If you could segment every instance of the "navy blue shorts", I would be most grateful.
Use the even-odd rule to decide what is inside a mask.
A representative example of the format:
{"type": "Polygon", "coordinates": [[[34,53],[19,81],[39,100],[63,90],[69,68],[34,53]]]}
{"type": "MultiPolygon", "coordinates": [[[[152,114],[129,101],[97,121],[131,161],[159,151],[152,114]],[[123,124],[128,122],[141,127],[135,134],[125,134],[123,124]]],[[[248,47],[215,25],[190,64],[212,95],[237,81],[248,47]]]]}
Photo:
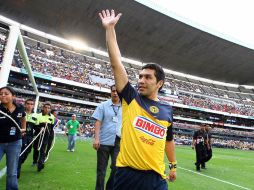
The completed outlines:
{"type": "Polygon", "coordinates": [[[161,177],[161,175],[151,170],[146,171],[144,170],[138,170],[128,167],[118,167],[115,175],[114,184],[114,190],[168,190],[168,185],[166,180],[161,177]]]}

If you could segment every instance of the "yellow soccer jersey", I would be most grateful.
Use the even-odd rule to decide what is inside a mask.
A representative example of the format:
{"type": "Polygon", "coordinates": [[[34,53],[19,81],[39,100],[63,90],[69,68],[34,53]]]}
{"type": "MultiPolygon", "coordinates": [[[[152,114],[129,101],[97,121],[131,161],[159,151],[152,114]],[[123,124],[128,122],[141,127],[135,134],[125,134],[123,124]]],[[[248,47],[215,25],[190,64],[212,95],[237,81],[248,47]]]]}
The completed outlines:
{"type": "Polygon", "coordinates": [[[118,156],[116,165],[119,167],[129,167],[140,170],[153,170],[158,173],[164,178],[166,178],[164,173],[165,169],[164,159],[165,145],[165,140],[173,140],[172,127],[173,116],[172,113],[172,107],[168,104],[161,102],[154,101],[146,98],[142,96],[128,83],[120,94],[119,94],[122,100],[122,134],[120,147],[120,151],[118,156]]]}

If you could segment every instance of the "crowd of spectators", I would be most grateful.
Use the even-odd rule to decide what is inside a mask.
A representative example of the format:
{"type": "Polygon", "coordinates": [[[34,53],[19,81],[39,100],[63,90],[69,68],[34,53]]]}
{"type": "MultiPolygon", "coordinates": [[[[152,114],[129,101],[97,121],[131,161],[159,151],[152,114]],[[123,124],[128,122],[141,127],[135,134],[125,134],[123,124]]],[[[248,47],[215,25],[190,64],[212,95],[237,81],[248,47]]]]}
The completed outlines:
{"type": "MultiPolygon", "coordinates": [[[[28,39],[25,39],[25,43],[31,66],[33,71],[40,73],[81,83],[107,88],[113,83],[113,77],[111,68],[108,62],[94,59],[84,55],[78,54],[62,48],[40,43],[31,43],[32,41],[28,39]]],[[[174,98],[168,100],[170,101],[192,106],[231,113],[245,115],[254,116],[254,102],[251,101],[247,103],[240,99],[236,99],[228,101],[224,101],[225,97],[223,93],[219,94],[214,91],[212,87],[208,86],[204,87],[201,85],[189,82],[172,79],[167,77],[165,82],[164,89],[166,89],[165,95],[170,95],[174,98]],[[193,95],[193,93],[197,94],[203,94],[209,96],[209,97],[193,95]],[[179,91],[192,92],[192,93],[183,93],[179,91]],[[218,99],[218,97],[223,97],[223,99],[218,99]]],[[[89,108],[84,106],[70,104],[57,101],[52,101],[52,108],[63,112],[80,114],[84,116],[89,115],[89,116],[94,112],[94,108],[89,108]]],[[[215,138],[213,141],[213,146],[239,149],[254,150],[254,143],[235,140],[230,140],[215,138]]],[[[210,131],[213,133],[218,133],[226,136],[230,135],[250,137],[254,137],[254,131],[237,130],[226,128],[215,127],[210,131]]],[[[94,135],[94,126],[92,122],[88,121],[82,121],[82,131],[80,136],[87,138],[92,138],[94,135]]],[[[138,80],[138,69],[131,67],[126,67],[126,70],[130,78],[130,82],[134,85],[136,85],[138,80]]],[[[179,129],[188,129],[195,130],[199,129],[199,125],[174,122],[174,128],[179,129]]],[[[0,31],[0,63],[2,62],[3,54],[6,42],[6,34],[7,33],[0,31]]],[[[175,135],[176,142],[184,142],[187,144],[191,144],[192,137],[184,135],[175,135]]],[[[20,68],[24,68],[24,66],[17,50],[16,49],[14,57],[13,65],[20,68]]],[[[25,99],[21,97],[16,100],[23,104],[25,99]]],[[[62,121],[61,127],[65,126],[65,121],[62,121]]],[[[39,107],[41,107],[43,102],[39,102],[39,107]]]]}
{"type": "MultiPolygon", "coordinates": [[[[113,77],[111,68],[108,62],[90,58],[87,56],[81,55],[65,49],[41,43],[35,43],[30,39],[26,38],[25,41],[26,47],[32,68],[33,71],[56,77],[96,86],[108,88],[113,82],[113,77]]],[[[213,93],[214,91],[212,87],[208,87],[204,88],[200,85],[189,82],[172,79],[167,78],[165,84],[166,91],[170,91],[171,94],[177,96],[179,103],[192,106],[226,112],[236,114],[254,116],[254,106],[247,106],[240,100],[232,102],[215,99],[212,98],[214,96],[218,97],[218,94],[213,93]],[[188,92],[192,92],[209,95],[211,98],[195,97],[191,94],[187,94],[179,93],[179,90],[183,90],[188,92]]],[[[127,71],[130,77],[131,82],[135,85],[137,83],[138,75],[138,69],[127,67],[127,71]]],[[[18,67],[24,67],[20,58],[16,54],[16,58],[13,64],[18,67]]],[[[4,35],[2,34],[0,39],[4,39],[4,35]]]]}
{"type": "MultiPolygon", "coordinates": [[[[108,62],[101,61],[92,59],[82,55],[73,53],[56,47],[51,47],[46,45],[42,45],[38,46],[38,44],[32,46],[27,43],[26,42],[26,46],[28,51],[31,64],[34,71],[42,73],[48,75],[74,81],[96,86],[108,88],[113,82],[113,77],[112,73],[111,68],[108,62]]],[[[165,87],[166,91],[170,91],[172,95],[177,96],[181,103],[187,105],[231,113],[238,114],[254,116],[254,107],[234,102],[225,101],[216,99],[200,97],[196,98],[189,94],[183,94],[178,92],[178,90],[184,90],[188,92],[192,92],[209,95],[210,96],[219,96],[211,93],[213,92],[212,88],[208,87],[206,89],[210,89],[210,91],[206,90],[199,85],[193,83],[176,80],[171,79],[167,78],[165,83],[165,87]]],[[[127,71],[130,77],[132,84],[137,84],[138,74],[138,69],[127,67],[127,71]]]]}
{"type": "Polygon", "coordinates": [[[228,148],[235,149],[250,150],[254,150],[254,143],[250,142],[241,141],[233,140],[218,139],[214,139],[213,141],[213,145],[216,147],[221,148],[228,148]]]}
{"type": "MultiPolygon", "coordinates": [[[[59,47],[49,45],[38,42],[36,44],[32,39],[25,38],[25,43],[28,54],[33,71],[56,77],[96,86],[108,88],[113,82],[113,77],[110,65],[107,61],[96,60],[83,55],[72,52],[59,47]]],[[[245,115],[254,116],[254,109],[253,102],[250,102],[251,106],[241,100],[236,100],[232,103],[214,100],[211,98],[195,98],[191,95],[178,94],[178,90],[183,90],[189,92],[193,92],[218,97],[218,93],[215,93],[212,87],[202,87],[201,85],[183,81],[167,78],[166,77],[165,88],[173,95],[177,95],[181,103],[187,105],[231,113],[245,115]]],[[[127,73],[129,74],[131,83],[136,85],[138,77],[138,69],[127,67],[127,73]]],[[[0,59],[1,61],[6,39],[6,32],[0,31],[0,59]]],[[[21,60],[17,55],[17,51],[16,51],[13,64],[18,67],[24,67],[21,60]]]]}
{"type": "MultiPolygon", "coordinates": [[[[221,148],[239,149],[246,150],[254,150],[254,143],[252,142],[241,141],[235,140],[229,140],[217,138],[212,138],[212,147],[221,148]]],[[[182,135],[175,135],[174,137],[176,144],[181,145],[191,145],[192,141],[192,136],[182,135]]]]}
{"type": "Polygon", "coordinates": [[[210,98],[199,97],[199,98],[184,94],[185,95],[181,94],[183,95],[179,96],[179,99],[181,99],[183,104],[187,105],[192,106],[209,109],[219,111],[225,112],[233,114],[238,114],[243,115],[254,116],[254,107],[247,106],[243,105],[242,106],[232,102],[233,103],[229,102],[217,100],[210,98]]]}
{"type": "Polygon", "coordinates": [[[94,124],[92,123],[84,123],[82,126],[82,132],[81,136],[84,136],[86,138],[93,138],[94,136],[95,131],[94,124]]]}
{"type": "MultiPolygon", "coordinates": [[[[72,104],[65,102],[55,100],[53,101],[54,100],[50,101],[52,108],[58,111],[69,113],[76,114],[80,114],[84,116],[91,116],[94,111],[95,108],[89,108],[85,106],[84,107],[78,104],[72,104]]],[[[16,100],[16,102],[20,104],[24,104],[25,100],[28,97],[17,97],[16,100]]],[[[38,107],[39,109],[42,108],[44,101],[39,101],[38,107]]]]}
{"type": "MultiPolygon", "coordinates": [[[[254,130],[250,131],[243,130],[237,130],[230,128],[215,127],[211,128],[210,126],[210,129],[211,133],[216,134],[216,133],[226,135],[224,136],[231,135],[239,136],[250,137],[254,137],[254,130]]],[[[200,125],[187,123],[174,122],[174,129],[190,129],[194,131],[200,129],[200,125]]]]}
{"type": "Polygon", "coordinates": [[[3,58],[4,49],[6,44],[6,33],[5,32],[0,30],[0,64],[2,62],[3,58]]]}

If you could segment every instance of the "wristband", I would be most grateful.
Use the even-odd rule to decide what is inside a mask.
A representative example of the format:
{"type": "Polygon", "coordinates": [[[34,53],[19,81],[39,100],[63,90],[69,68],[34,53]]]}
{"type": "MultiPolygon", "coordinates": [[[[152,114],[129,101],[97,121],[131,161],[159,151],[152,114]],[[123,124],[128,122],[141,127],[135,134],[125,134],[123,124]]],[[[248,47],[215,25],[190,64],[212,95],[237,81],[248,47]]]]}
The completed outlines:
{"type": "Polygon", "coordinates": [[[173,161],[175,162],[171,162],[170,161],[169,166],[170,171],[176,171],[177,167],[177,161],[173,161]]]}

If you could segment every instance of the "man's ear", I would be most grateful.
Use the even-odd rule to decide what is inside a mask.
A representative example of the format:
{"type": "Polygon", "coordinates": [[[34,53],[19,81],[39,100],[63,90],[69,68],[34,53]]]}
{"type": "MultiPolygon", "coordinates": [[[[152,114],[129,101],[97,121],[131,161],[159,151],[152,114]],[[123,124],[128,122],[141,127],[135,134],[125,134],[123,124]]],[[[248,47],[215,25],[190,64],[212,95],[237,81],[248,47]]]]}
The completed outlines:
{"type": "Polygon", "coordinates": [[[165,81],[161,80],[157,83],[159,85],[159,89],[163,86],[164,82],[165,81]]]}

